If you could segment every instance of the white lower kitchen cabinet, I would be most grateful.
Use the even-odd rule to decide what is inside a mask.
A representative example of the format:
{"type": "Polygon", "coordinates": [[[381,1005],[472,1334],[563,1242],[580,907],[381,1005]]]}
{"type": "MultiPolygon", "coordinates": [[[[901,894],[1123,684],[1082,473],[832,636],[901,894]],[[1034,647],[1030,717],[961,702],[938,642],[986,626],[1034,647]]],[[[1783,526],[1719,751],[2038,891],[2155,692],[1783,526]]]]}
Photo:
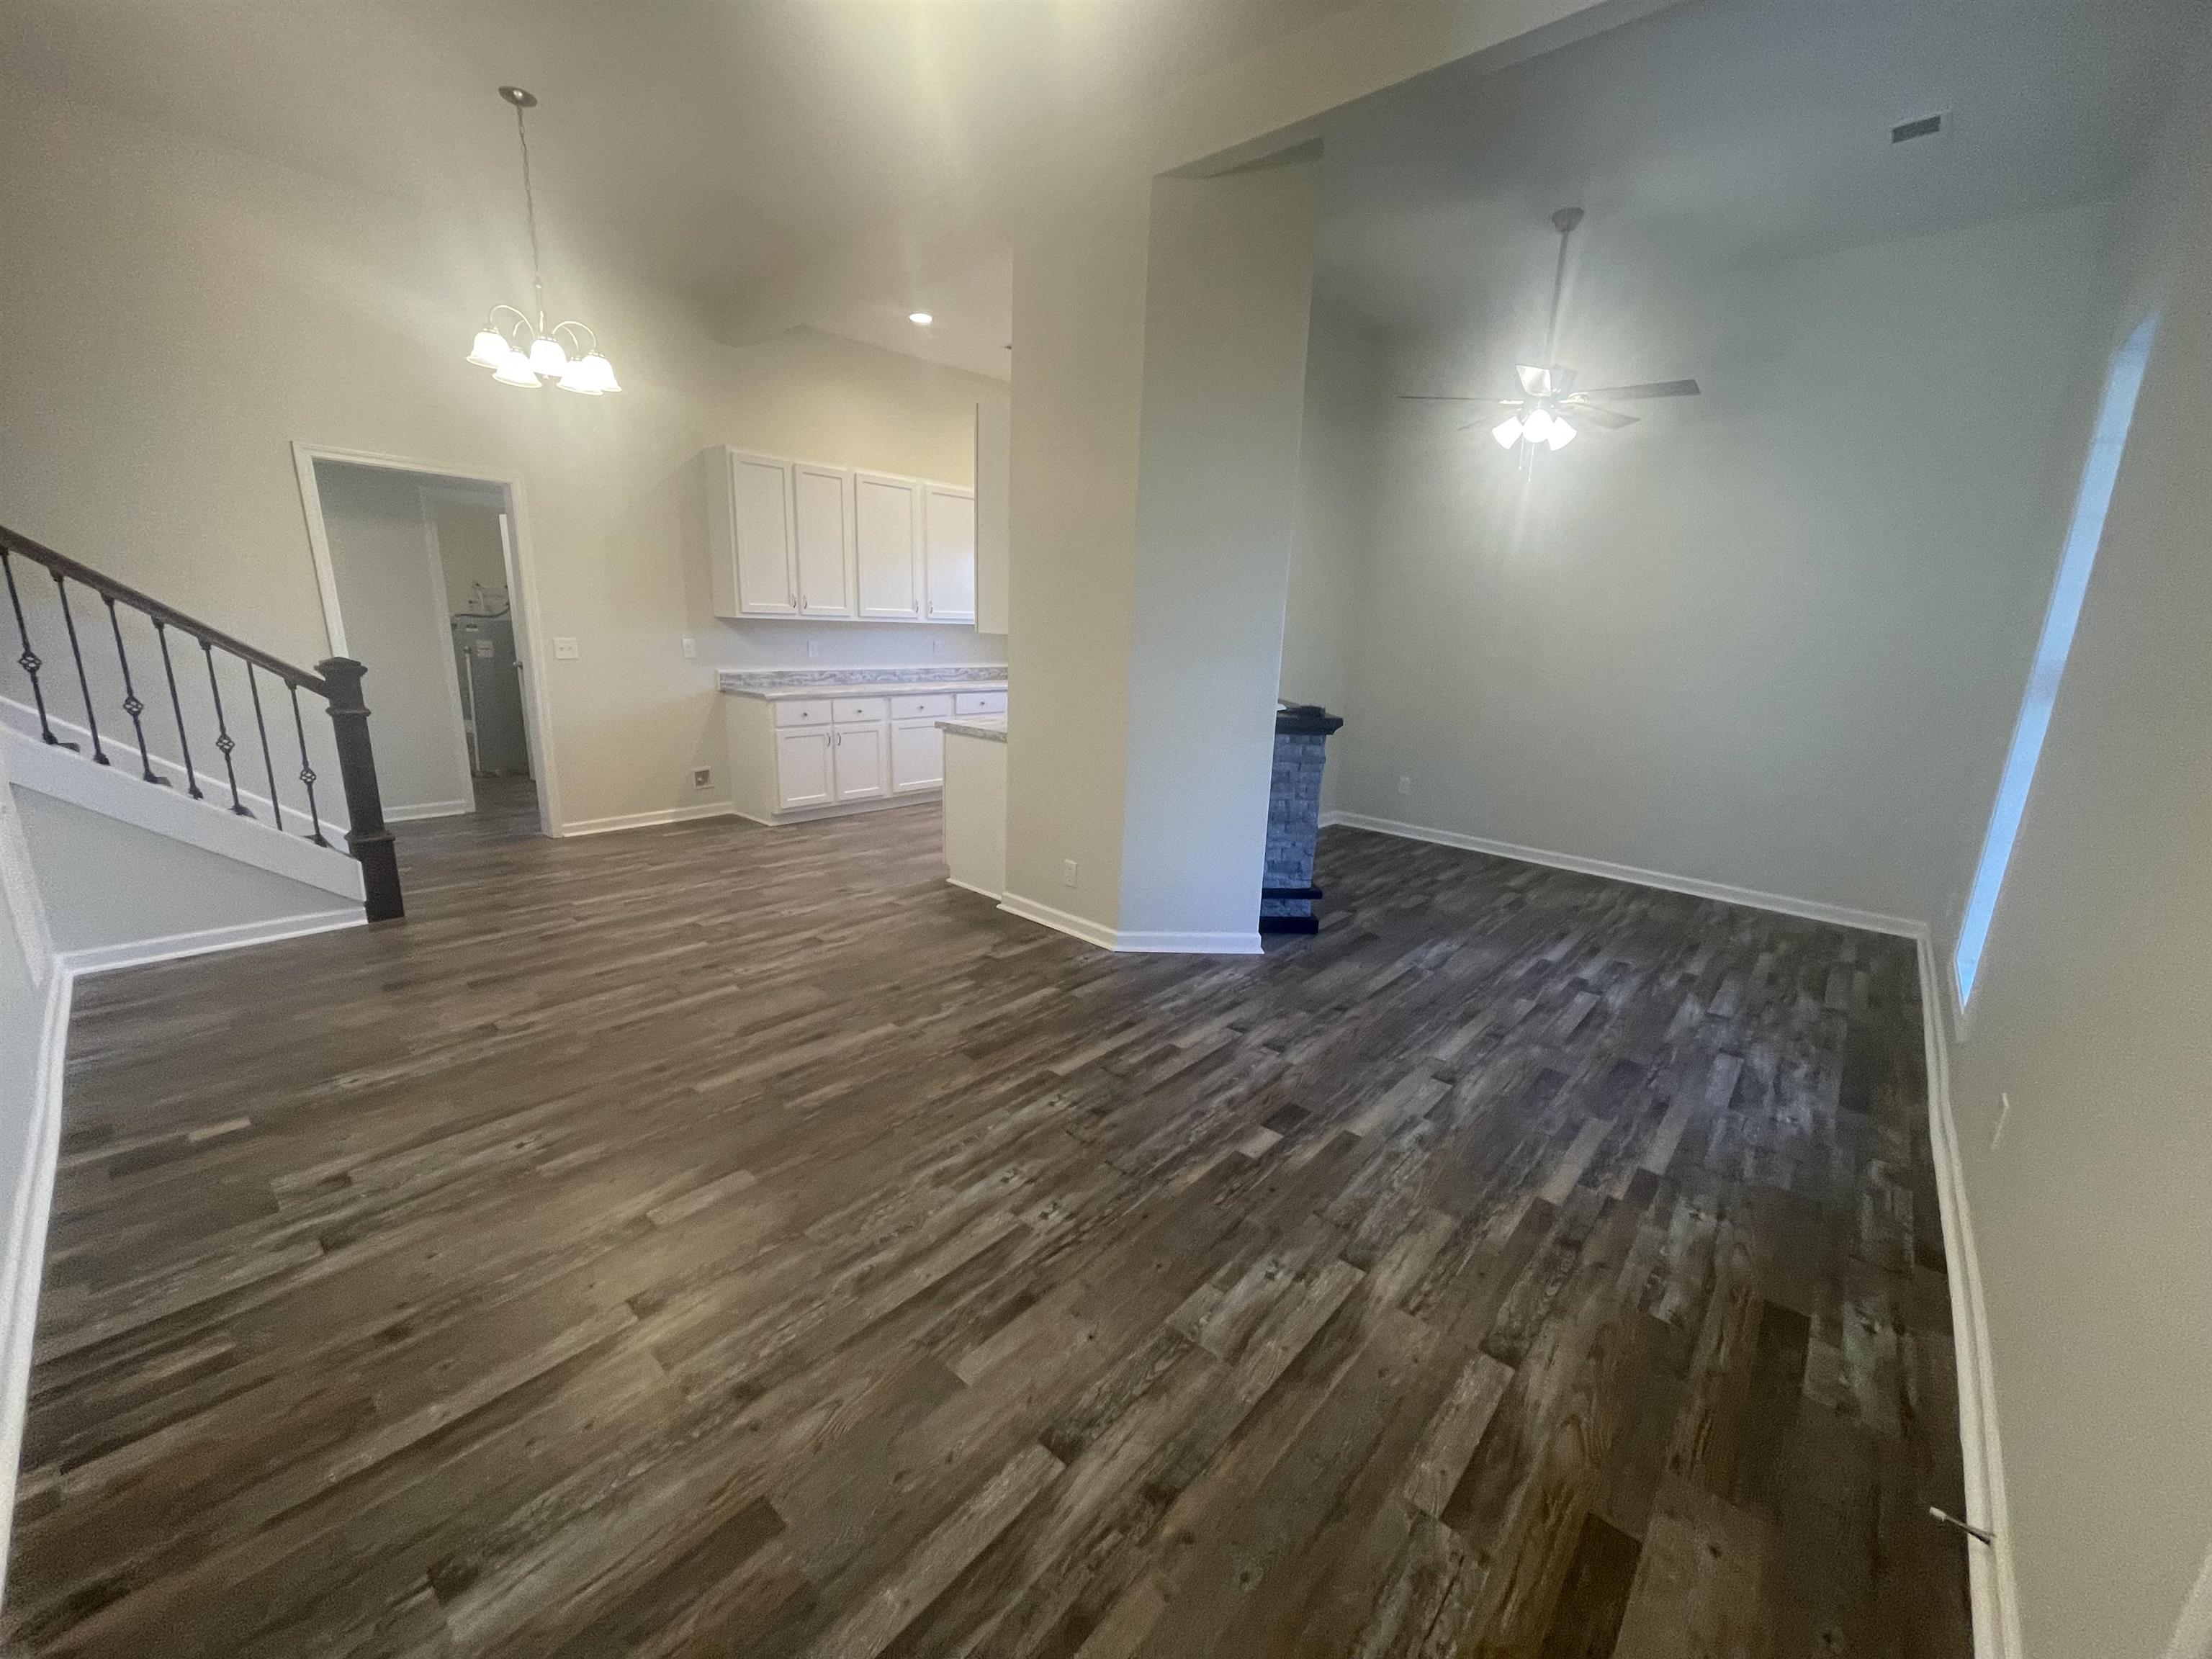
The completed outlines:
{"type": "Polygon", "coordinates": [[[835,799],[839,804],[879,799],[889,793],[889,750],[887,727],[882,723],[855,722],[833,727],[830,756],[835,799]]]}
{"type": "Polygon", "coordinates": [[[956,714],[956,702],[991,701],[1003,710],[1004,691],[838,695],[847,688],[826,688],[822,696],[767,698],[732,694],[724,699],[732,805],[739,815],[765,823],[791,822],[934,797],[943,789],[945,737],[935,722],[956,714]]]}
{"type": "Polygon", "coordinates": [[[787,811],[830,805],[836,798],[830,763],[830,730],[802,729],[774,732],[773,787],[775,810],[787,811]]]}
{"type": "Polygon", "coordinates": [[[895,721],[891,727],[890,785],[893,794],[931,793],[942,787],[944,774],[944,735],[937,725],[937,716],[895,721]]]}

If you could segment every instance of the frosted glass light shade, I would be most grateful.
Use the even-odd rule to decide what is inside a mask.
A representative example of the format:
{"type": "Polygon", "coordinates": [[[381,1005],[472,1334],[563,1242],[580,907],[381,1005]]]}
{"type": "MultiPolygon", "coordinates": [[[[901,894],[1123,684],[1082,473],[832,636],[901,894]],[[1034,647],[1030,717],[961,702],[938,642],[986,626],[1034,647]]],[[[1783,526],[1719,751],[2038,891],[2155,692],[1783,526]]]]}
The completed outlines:
{"type": "Polygon", "coordinates": [[[541,383],[538,376],[532,369],[529,358],[520,350],[510,349],[495,371],[493,378],[501,384],[520,387],[538,387],[541,383]]]}
{"type": "Polygon", "coordinates": [[[548,337],[541,336],[532,341],[528,352],[528,363],[533,373],[542,377],[558,376],[568,364],[567,354],[558,342],[548,337]]]}
{"type": "Polygon", "coordinates": [[[1492,429],[1492,434],[1500,447],[1510,450],[1522,439],[1524,426],[1517,416],[1510,416],[1492,429]]]}
{"type": "Polygon", "coordinates": [[[1543,442],[1548,441],[1553,425],[1553,418],[1547,411],[1540,407],[1529,411],[1522,422],[1524,439],[1531,442],[1543,442]]]}
{"type": "Polygon", "coordinates": [[[595,349],[576,362],[575,368],[586,377],[582,389],[595,394],[622,390],[609,360],[595,349]]]}
{"type": "Polygon", "coordinates": [[[1565,419],[1554,416],[1551,419],[1547,440],[1552,450],[1556,452],[1563,448],[1577,435],[1577,429],[1565,419]]]}
{"type": "Polygon", "coordinates": [[[600,396],[604,388],[599,385],[590,358],[570,359],[557,378],[556,383],[563,389],[589,396],[600,396]]]}
{"type": "Polygon", "coordinates": [[[508,342],[497,330],[488,326],[477,333],[466,361],[477,366],[495,368],[500,366],[511,349],[508,342]]]}

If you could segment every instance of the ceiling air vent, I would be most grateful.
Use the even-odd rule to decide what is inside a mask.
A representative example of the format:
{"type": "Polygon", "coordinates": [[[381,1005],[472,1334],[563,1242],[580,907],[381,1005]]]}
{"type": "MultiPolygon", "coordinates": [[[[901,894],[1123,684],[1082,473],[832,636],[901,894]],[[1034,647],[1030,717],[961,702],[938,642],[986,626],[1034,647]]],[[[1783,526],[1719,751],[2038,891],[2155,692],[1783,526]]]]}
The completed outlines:
{"type": "Polygon", "coordinates": [[[1947,118],[1945,113],[1938,112],[1895,125],[1890,131],[1890,140],[1893,144],[1899,144],[1936,135],[1942,131],[1947,118]]]}

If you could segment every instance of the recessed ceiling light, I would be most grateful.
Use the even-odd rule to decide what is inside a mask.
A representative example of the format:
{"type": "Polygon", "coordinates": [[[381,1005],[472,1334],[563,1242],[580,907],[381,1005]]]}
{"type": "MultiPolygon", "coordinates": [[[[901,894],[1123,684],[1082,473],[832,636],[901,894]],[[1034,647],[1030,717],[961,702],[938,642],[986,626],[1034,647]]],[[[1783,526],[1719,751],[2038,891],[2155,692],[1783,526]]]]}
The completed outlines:
{"type": "Polygon", "coordinates": [[[917,311],[909,313],[909,321],[915,325],[925,326],[931,325],[933,321],[933,314],[924,311],[917,311]]]}

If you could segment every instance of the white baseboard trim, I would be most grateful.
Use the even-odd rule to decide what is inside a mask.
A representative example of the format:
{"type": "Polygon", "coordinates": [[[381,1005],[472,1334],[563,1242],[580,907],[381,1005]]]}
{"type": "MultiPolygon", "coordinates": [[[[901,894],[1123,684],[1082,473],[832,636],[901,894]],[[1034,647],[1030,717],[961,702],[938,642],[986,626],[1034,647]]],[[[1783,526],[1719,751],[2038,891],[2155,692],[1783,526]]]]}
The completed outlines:
{"type": "Polygon", "coordinates": [[[0,1312],[0,1565],[7,1559],[25,1422],[45,1249],[57,1168],[68,1026],[75,975],[58,960],[47,977],[24,1159],[11,1197],[8,1234],[0,1266],[0,1297],[6,1298],[0,1312]]]}
{"type": "Polygon", "coordinates": [[[1349,811],[1324,814],[1323,825],[1340,824],[1376,832],[1781,914],[1833,925],[1917,939],[1925,929],[1918,921],[1537,848],[1349,811]]]}
{"type": "Polygon", "coordinates": [[[896,810],[935,804],[941,800],[941,790],[930,790],[805,809],[779,816],[763,816],[733,805],[724,809],[728,814],[768,828],[790,827],[878,811],[896,810]]]}
{"type": "Polygon", "coordinates": [[[590,836],[733,815],[733,808],[726,801],[716,801],[676,808],[568,822],[561,825],[557,833],[563,836],[590,836]]]}
{"type": "Polygon", "coordinates": [[[1998,1429],[1987,1312],[1950,1093],[1948,1042],[1944,1034],[1941,986],[1930,932],[1923,927],[1915,934],[1921,981],[1929,1131],[1946,1252],[1967,1522],[1993,1534],[1993,1545],[1968,1541],[1969,1589],[1977,1659],[2022,1659],[2019,1600],[1998,1429]]]}
{"type": "Polygon", "coordinates": [[[1199,932],[1133,930],[1119,932],[1114,949],[1126,952],[1218,955],[1261,955],[1263,945],[1258,932],[1199,932]]]}
{"type": "Polygon", "coordinates": [[[358,906],[191,932],[106,946],[92,946],[59,953],[58,960],[74,977],[367,925],[365,915],[358,906]]]}
{"type": "Polygon", "coordinates": [[[988,890],[963,881],[954,876],[947,876],[946,880],[949,884],[995,902],[1002,901],[1004,896],[1002,892],[988,890]]]}
{"type": "Polygon", "coordinates": [[[1028,898],[1010,890],[1000,896],[1000,908],[1009,914],[1070,935],[1109,951],[1117,948],[1116,931],[1101,923],[1028,898]]]}
{"type": "Polygon", "coordinates": [[[999,896],[1001,910],[1116,952],[1222,955],[1257,955],[1263,950],[1258,933],[1210,933],[1165,931],[1121,931],[1009,891],[999,896]]]}
{"type": "Polygon", "coordinates": [[[415,821],[470,814],[474,811],[473,803],[466,800],[448,800],[386,808],[384,815],[387,823],[415,821]]]}

